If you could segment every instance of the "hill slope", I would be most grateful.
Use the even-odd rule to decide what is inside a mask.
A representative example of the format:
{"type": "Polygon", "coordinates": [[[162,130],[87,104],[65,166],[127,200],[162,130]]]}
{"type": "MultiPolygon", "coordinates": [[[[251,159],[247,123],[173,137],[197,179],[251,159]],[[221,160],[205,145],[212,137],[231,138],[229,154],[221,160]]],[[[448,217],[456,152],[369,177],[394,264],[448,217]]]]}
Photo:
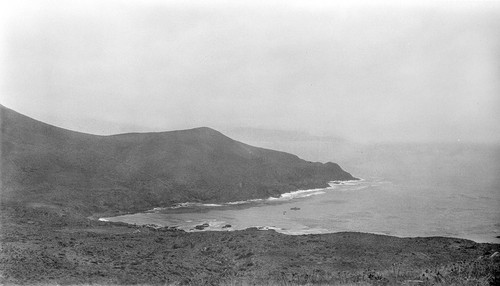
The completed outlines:
{"type": "Polygon", "coordinates": [[[108,211],[134,211],[186,201],[202,201],[206,202],[229,201],[272,196],[298,189],[324,187],[332,180],[349,180],[354,178],[334,163],[316,163],[305,161],[292,154],[254,147],[231,139],[212,129],[204,127],[188,130],[153,133],[135,133],[106,136],[91,135],[58,128],[30,118],[1,106],[1,164],[2,202],[42,203],[57,206],[69,206],[88,213],[108,211]]]}

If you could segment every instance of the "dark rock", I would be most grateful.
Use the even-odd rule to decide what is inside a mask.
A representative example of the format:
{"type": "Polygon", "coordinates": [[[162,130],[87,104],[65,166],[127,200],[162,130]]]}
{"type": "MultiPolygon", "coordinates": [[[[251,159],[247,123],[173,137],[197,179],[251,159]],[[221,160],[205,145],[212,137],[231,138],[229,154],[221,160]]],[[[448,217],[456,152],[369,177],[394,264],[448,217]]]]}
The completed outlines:
{"type": "Polygon", "coordinates": [[[195,226],[195,229],[200,230],[202,230],[206,228],[207,227],[209,227],[209,224],[207,223],[203,223],[203,224],[195,226]]]}

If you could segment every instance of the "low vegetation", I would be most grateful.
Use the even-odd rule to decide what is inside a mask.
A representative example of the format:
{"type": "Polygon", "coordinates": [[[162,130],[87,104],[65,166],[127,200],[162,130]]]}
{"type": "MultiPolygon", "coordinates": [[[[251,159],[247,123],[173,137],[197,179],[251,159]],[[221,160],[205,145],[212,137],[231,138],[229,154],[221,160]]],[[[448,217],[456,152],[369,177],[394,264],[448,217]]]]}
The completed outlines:
{"type": "Polygon", "coordinates": [[[406,285],[497,285],[500,278],[500,261],[498,253],[500,245],[475,243],[469,240],[450,238],[399,238],[372,234],[354,233],[290,236],[271,231],[252,229],[230,232],[204,232],[188,233],[179,230],[94,221],[56,207],[38,205],[29,207],[9,205],[2,205],[1,221],[0,281],[5,284],[127,284],[170,285],[406,285]]]}
{"type": "Polygon", "coordinates": [[[145,285],[434,285],[499,285],[499,244],[480,244],[468,240],[451,238],[403,238],[361,233],[342,233],[315,235],[288,236],[271,230],[248,229],[243,231],[187,233],[173,228],[160,228],[97,221],[100,214],[110,215],[138,211],[185,201],[215,202],[267,197],[302,188],[324,187],[331,180],[355,179],[334,163],[316,163],[304,161],[293,155],[254,147],[233,140],[209,128],[159,133],[96,136],[69,131],[42,123],[0,106],[1,117],[0,284],[43,285],[104,284],[145,285]]]}
{"type": "Polygon", "coordinates": [[[326,187],[329,181],[356,179],[336,164],[305,161],[292,154],[255,147],[236,141],[215,130],[206,127],[178,131],[151,133],[137,133],[103,136],[80,133],[52,126],[25,116],[0,105],[1,149],[1,200],[28,203],[44,203],[70,207],[89,214],[100,213],[132,212],[185,202],[215,202],[234,201],[275,196],[299,189],[326,187]]]}

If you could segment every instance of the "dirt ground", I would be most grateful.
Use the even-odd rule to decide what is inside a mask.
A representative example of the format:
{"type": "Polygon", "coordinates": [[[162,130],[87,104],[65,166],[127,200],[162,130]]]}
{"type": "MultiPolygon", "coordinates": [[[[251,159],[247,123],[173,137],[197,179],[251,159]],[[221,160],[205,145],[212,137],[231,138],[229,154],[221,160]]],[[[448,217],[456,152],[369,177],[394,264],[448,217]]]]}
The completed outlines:
{"type": "Polygon", "coordinates": [[[229,232],[205,232],[189,233],[172,229],[155,229],[116,223],[101,222],[80,216],[63,209],[56,210],[42,206],[2,206],[1,218],[0,283],[5,284],[126,284],[253,285],[353,284],[402,285],[418,284],[469,285],[494,285],[499,281],[500,261],[494,253],[500,251],[500,244],[480,244],[468,240],[452,238],[399,238],[388,236],[360,233],[344,233],[292,236],[281,234],[271,230],[265,231],[254,229],[229,232]]]}

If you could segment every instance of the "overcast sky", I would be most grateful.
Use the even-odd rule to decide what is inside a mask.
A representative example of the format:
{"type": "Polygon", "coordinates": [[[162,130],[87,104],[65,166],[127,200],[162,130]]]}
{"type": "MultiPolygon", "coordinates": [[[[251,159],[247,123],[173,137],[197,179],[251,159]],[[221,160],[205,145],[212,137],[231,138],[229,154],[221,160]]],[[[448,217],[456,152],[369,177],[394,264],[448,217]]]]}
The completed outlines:
{"type": "Polygon", "coordinates": [[[429,2],[425,4],[389,2],[351,2],[337,5],[321,1],[239,1],[143,1],[5,1],[0,8],[3,27],[0,32],[0,103],[24,114],[61,127],[96,134],[109,134],[136,131],[161,131],[207,126],[226,132],[243,127],[306,132],[314,135],[340,137],[358,141],[475,141],[500,142],[500,4],[491,1],[429,2]]]}

